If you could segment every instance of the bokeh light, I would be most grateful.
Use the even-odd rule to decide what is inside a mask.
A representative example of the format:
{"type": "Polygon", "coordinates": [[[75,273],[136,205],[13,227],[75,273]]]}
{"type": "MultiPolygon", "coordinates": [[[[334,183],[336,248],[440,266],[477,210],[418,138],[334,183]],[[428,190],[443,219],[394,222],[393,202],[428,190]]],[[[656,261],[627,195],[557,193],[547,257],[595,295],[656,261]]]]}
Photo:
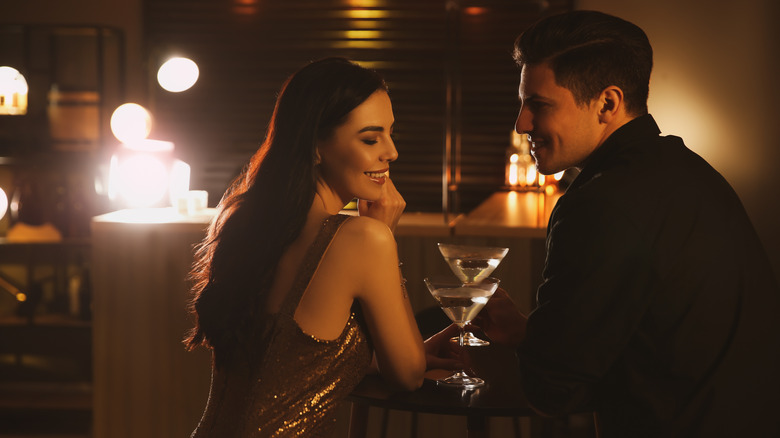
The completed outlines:
{"type": "Polygon", "coordinates": [[[171,168],[174,160],[172,156],[174,144],[166,141],[146,139],[133,143],[123,143],[117,151],[111,158],[109,173],[108,194],[109,199],[116,202],[120,205],[131,208],[142,208],[160,205],[169,191],[171,183],[171,168]]]}
{"type": "Polygon", "coordinates": [[[132,207],[147,207],[155,204],[163,199],[168,187],[168,173],[164,164],[157,158],[145,155],[140,155],[127,158],[121,165],[119,169],[120,186],[125,199],[132,207]]]}
{"type": "Polygon", "coordinates": [[[143,106],[133,103],[125,103],[117,108],[112,115],[110,122],[111,129],[116,138],[123,143],[132,143],[147,138],[152,129],[152,120],[151,115],[143,106]]]}
{"type": "Polygon", "coordinates": [[[28,84],[24,77],[19,71],[12,67],[6,66],[0,66],[0,114],[13,115],[23,115],[27,113],[27,106],[28,84]]]}
{"type": "Polygon", "coordinates": [[[174,57],[165,62],[159,69],[157,75],[158,82],[163,89],[172,92],[182,92],[192,87],[197,82],[199,75],[199,70],[197,64],[190,59],[181,57],[174,57]]]}
{"type": "Polygon", "coordinates": [[[8,205],[8,199],[6,193],[2,190],[4,189],[0,188],[0,219],[2,219],[7,211],[8,205]]]}

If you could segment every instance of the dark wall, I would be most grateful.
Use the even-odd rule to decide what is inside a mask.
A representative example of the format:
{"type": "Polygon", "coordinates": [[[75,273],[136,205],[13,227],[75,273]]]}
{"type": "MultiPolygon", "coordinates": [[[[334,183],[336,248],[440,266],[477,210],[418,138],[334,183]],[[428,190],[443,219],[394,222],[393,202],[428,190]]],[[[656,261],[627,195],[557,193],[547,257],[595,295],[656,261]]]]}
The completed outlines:
{"type": "Polygon", "coordinates": [[[309,61],[328,56],[344,56],[382,73],[390,86],[396,120],[395,138],[400,157],[392,166],[393,180],[407,201],[407,211],[442,211],[442,167],[447,156],[451,166],[449,206],[460,211],[469,211],[503,184],[505,154],[517,109],[516,95],[518,72],[511,58],[512,43],[519,32],[541,15],[569,8],[569,1],[555,1],[542,11],[537,1],[481,1],[478,7],[469,7],[469,2],[398,0],[383,2],[369,8],[358,7],[360,2],[340,0],[300,0],[289,2],[225,2],[205,1],[184,3],[176,0],[147,0],[144,19],[150,65],[158,65],[173,53],[189,56],[200,64],[202,78],[193,90],[178,94],[152,89],[153,112],[183,156],[194,168],[195,185],[208,190],[214,202],[262,140],[278,89],[287,76],[309,61]]]}

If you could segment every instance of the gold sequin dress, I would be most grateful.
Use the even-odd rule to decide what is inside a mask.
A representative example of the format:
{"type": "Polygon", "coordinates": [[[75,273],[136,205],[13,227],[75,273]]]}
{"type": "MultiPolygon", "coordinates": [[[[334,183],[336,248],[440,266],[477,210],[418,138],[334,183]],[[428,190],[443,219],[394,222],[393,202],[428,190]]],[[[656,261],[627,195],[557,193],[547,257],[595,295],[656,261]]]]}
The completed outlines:
{"type": "Polygon", "coordinates": [[[246,346],[246,351],[237,351],[224,361],[226,365],[213,369],[210,395],[203,418],[191,438],[272,437],[333,437],[337,406],[354,388],[364,376],[370,364],[372,354],[367,335],[356,305],[341,335],[336,340],[320,340],[303,332],[292,317],[299,302],[334,235],[349,216],[335,215],[326,219],[314,243],[309,249],[293,286],[287,295],[279,313],[271,315],[259,322],[257,339],[246,346]]]}

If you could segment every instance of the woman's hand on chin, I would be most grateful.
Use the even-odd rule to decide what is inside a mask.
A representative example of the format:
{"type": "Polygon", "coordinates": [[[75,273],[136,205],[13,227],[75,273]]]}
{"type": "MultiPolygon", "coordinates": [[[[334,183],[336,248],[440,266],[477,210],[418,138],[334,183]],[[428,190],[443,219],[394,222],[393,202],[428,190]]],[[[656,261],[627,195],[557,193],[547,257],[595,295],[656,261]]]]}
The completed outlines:
{"type": "Polygon", "coordinates": [[[388,177],[385,183],[382,187],[382,195],[375,201],[358,200],[358,212],[360,216],[368,216],[385,223],[393,232],[406,206],[406,203],[402,196],[395,187],[391,179],[388,177]]]}

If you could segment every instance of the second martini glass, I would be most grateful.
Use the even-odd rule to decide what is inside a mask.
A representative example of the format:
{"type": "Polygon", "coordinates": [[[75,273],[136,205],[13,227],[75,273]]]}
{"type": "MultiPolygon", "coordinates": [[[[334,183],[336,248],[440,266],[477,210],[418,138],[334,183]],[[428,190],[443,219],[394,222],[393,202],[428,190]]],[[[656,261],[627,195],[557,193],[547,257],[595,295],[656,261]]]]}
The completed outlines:
{"type": "MultiPolygon", "coordinates": [[[[465,326],[475,317],[488,301],[498,286],[500,280],[490,277],[477,284],[468,286],[450,277],[446,278],[430,277],[424,279],[426,286],[443,311],[459,328],[458,344],[464,347],[465,326]]],[[[481,378],[469,376],[464,370],[460,370],[446,378],[437,380],[437,384],[467,389],[483,386],[485,382],[481,378]]]]}
{"type": "MultiPolygon", "coordinates": [[[[508,248],[437,243],[439,250],[452,271],[465,286],[471,286],[479,284],[493,272],[508,252],[508,248]]],[[[474,335],[469,331],[465,331],[462,345],[473,346],[486,346],[490,343],[474,335]]]]}

